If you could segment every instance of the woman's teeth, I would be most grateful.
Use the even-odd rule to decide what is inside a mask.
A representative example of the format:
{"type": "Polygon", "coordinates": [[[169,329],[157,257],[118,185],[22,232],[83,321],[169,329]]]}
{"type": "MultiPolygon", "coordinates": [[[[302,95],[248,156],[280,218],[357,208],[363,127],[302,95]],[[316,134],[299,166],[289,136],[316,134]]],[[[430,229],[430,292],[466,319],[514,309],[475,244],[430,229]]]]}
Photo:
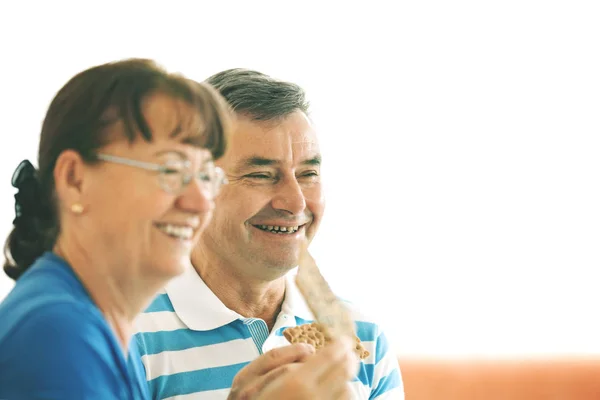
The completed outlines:
{"type": "Polygon", "coordinates": [[[156,226],[165,233],[170,236],[180,239],[188,240],[192,238],[194,232],[193,228],[186,226],[181,226],[169,224],[161,224],[156,226]]]}

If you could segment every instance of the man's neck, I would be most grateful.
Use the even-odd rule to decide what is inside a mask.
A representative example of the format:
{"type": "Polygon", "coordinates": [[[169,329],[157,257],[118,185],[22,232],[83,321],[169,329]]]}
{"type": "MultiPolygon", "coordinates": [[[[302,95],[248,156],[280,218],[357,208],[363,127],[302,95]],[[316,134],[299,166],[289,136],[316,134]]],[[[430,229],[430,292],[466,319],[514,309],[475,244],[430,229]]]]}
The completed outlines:
{"type": "Polygon", "coordinates": [[[211,256],[205,252],[196,251],[192,257],[192,264],[197,272],[208,287],[226,307],[247,318],[259,318],[265,321],[270,332],[281,309],[285,294],[285,276],[272,281],[263,280],[241,274],[237,269],[220,259],[211,256]]]}

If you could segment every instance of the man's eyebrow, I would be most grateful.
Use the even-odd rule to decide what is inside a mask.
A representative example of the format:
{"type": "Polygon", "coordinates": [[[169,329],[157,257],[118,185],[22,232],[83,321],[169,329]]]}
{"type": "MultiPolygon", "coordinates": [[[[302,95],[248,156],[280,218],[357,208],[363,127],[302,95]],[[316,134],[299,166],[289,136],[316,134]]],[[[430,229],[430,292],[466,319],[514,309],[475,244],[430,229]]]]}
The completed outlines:
{"type": "Polygon", "coordinates": [[[236,168],[238,170],[255,167],[260,166],[269,166],[274,165],[279,163],[278,160],[257,156],[253,156],[243,159],[237,163],[236,168]]]}
{"type": "MultiPolygon", "coordinates": [[[[243,169],[261,166],[271,166],[276,165],[282,163],[278,160],[259,156],[252,156],[247,158],[246,158],[237,163],[237,169],[243,169]]],[[[317,166],[321,165],[322,158],[320,154],[319,154],[312,157],[301,162],[302,165],[310,165],[317,166]]]]}
{"type": "MultiPolygon", "coordinates": [[[[264,157],[258,156],[253,156],[240,160],[236,166],[236,170],[242,170],[255,167],[266,166],[273,166],[281,163],[281,161],[264,157]]],[[[321,165],[322,158],[320,154],[314,156],[301,162],[302,165],[317,166],[321,165]]]]}
{"type": "Polygon", "coordinates": [[[320,166],[321,164],[322,158],[320,154],[319,154],[315,156],[302,162],[303,165],[307,165],[320,166]]]}

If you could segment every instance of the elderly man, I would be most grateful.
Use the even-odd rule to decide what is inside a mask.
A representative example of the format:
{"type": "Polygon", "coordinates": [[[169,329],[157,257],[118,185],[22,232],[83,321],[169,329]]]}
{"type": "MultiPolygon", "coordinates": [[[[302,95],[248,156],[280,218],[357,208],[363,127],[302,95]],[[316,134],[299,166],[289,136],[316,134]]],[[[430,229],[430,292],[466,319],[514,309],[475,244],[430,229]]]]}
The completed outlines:
{"type": "MultiPolygon", "coordinates": [[[[293,275],[303,243],[315,236],[324,212],[324,199],[321,186],[321,157],[316,133],[308,116],[308,104],[303,90],[295,84],[274,79],[256,71],[232,69],[217,74],[206,80],[221,93],[235,113],[237,120],[226,154],[216,163],[225,171],[229,181],[217,199],[212,221],[203,234],[191,260],[193,267],[170,283],[140,319],[138,341],[153,398],[226,399],[233,385],[242,385],[245,379],[234,378],[239,371],[262,354],[289,344],[282,333],[285,328],[310,323],[314,318],[294,282],[293,275]]],[[[345,386],[353,399],[404,399],[403,387],[396,356],[389,350],[387,340],[380,327],[352,309],[357,335],[370,355],[361,361],[358,372],[345,386]]],[[[272,358],[281,357],[279,348],[272,358]]],[[[240,376],[248,376],[246,368],[240,376]]],[[[273,363],[281,366],[288,361],[273,363]]]]}

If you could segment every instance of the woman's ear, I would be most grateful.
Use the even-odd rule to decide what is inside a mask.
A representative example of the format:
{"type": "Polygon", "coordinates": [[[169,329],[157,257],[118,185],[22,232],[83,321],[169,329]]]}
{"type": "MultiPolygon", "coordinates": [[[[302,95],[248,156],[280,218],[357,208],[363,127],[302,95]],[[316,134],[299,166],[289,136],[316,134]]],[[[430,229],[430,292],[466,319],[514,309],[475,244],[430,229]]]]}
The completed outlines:
{"type": "Polygon", "coordinates": [[[59,156],[56,161],[53,173],[56,191],[59,202],[66,209],[71,210],[75,204],[77,209],[84,207],[83,200],[83,190],[86,177],[86,165],[80,154],[73,150],[65,150],[59,156]]]}

